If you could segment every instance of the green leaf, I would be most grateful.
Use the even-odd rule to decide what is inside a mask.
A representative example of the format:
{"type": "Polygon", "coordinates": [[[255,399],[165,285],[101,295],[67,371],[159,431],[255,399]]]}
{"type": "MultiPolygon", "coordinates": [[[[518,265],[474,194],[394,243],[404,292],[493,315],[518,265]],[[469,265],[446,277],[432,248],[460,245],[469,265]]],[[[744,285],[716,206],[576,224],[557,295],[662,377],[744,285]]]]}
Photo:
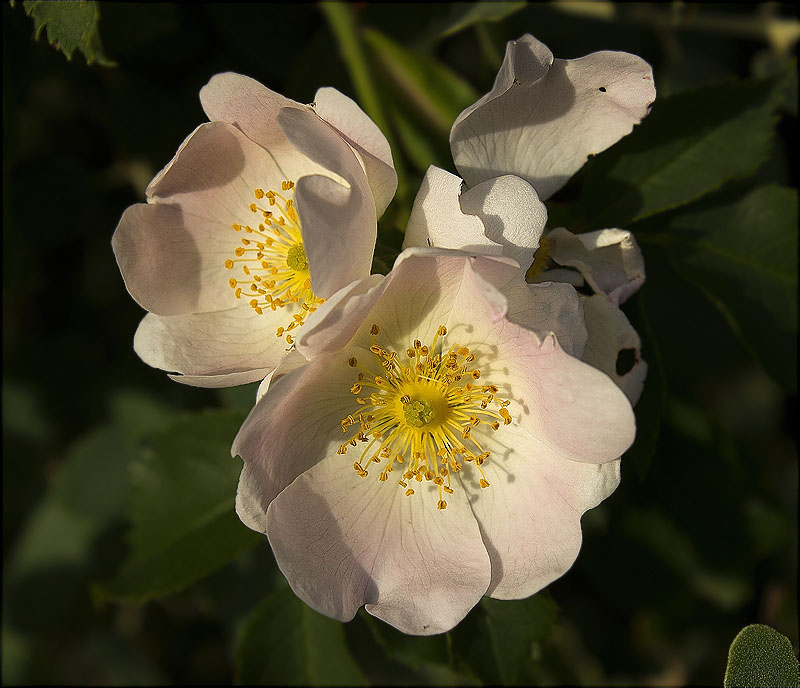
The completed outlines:
{"type": "Polygon", "coordinates": [[[798,201],[797,190],[771,185],[754,189],[738,200],[722,205],[713,205],[677,215],[672,221],[665,237],[673,263],[681,276],[701,290],[721,312],[740,339],[776,380],[791,390],[796,383],[798,201]]]}
{"type": "Polygon", "coordinates": [[[263,537],[248,529],[239,521],[234,509],[235,494],[242,463],[230,457],[230,444],[244,417],[243,413],[235,411],[208,411],[181,419],[154,438],[152,450],[144,452],[132,466],[130,557],[113,582],[97,589],[98,597],[137,603],[180,590],[225,565],[242,552],[261,541],[263,537]]]}
{"type": "Polygon", "coordinates": [[[766,79],[734,82],[679,94],[656,102],[652,113],[627,137],[586,166],[580,201],[572,207],[567,225],[574,231],[621,226],[688,203],[721,186],[726,180],[751,174],[768,157],[777,120],[776,109],[781,101],[788,73],[766,79]]]}
{"type": "Polygon", "coordinates": [[[555,623],[558,609],[550,594],[544,591],[523,600],[496,600],[484,597],[468,619],[452,631],[454,652],[462,663],[488,683],[517,684],[531,682],[530,670],[535,665],[541,642],[548,637],[555,623]]]}
{"type": "Polygon", "coordinates": [[[97,63],[108,68],[117,64],[104,54],[100,39],[98,26],[100,17],[99,3],[91,0],[73,0],[60,2],[42,1],[24,1],[23,6],[27,14],[34,19],[35,35],[37,40],[46,30],[48,41],[51,45],[65,54],[70,61],[76,49],[84,54],[87,64],[97,63]]]}
{"type": "Polygon", "coordinates": [[[523,1],[510,2],[494,2],[454,3],[451,7],[450,15],[429,30],[430,36],[426,42],[445,38],[461,31],[473,25],[487,21],[494,22],[502,20],[514,13],[526,7],[527,3],[523,1]]]}
{"type": "Polygon", "coordinates": [[[631,323],[639,334],[642,341],[642,356],[648,364],[648,370],[642,395],[635,408],[636,422],[636,435],[634,443],[624,455],[622,464],[625,470],[633,466],[639,480],[643,481],[649,471],[653,456],[655,455],[666,402],[666,378],[660,351],[660,345],[650,328],[648,311],[646,305],[647,291],[646,286],[633,297],[630,318],[631,323]]]}
{"type": "Polygon", "coordinates": [[[170,408],[138,394],[122,391],[112,401],[112,417],[110,422],[89,432],[71,447],[43,499],[33,511],[19,539],[18,544],[5,570],[11,580],[27,577],[37,570],[69,565],[80,566],[86,561],[93,540],[113,519],[123,516],[128,490],[128,468],[135,454],[137,444],[145,434],[169,422],[173,412],[170,408]]]}
{"type": "Polygon", "coordinates": [[[416,110],[439,132],[446,134],[457,116],[463,109],[477,100],[479,95],[471,85],[437,60],[429,56],[413,52],[393,41],[383,34],[373,29],[363,29],[362,33],[372,56],[387,78],[403,95],[416,110]]]}
{"type": "Polygon", "coordinates": [[[366,685],[365,679],[352,657],[345,641],[342,623],[317,613],[300,600],[289,589],[282,589],[265,598],[245,622],[238,635],[235,651],[235,682],[240,684],[287,685],[366,685]]]}
{"type": "Polygon", "coordinates": [[[729,650],[728,663],[724,679],[724,687],[731,688],[760,687],[764,688],[793,687],[800,685],[800,675],[798,669],[798,662],[789,639],[769,626],[754,623],[742,629],[733,641],[729,650]]]}

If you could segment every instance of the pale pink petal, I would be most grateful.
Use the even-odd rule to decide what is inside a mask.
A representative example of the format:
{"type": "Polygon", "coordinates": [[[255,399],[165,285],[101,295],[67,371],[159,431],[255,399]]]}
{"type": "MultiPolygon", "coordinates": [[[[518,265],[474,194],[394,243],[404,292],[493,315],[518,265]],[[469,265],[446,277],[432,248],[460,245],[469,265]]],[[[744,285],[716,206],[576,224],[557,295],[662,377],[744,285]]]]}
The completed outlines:
{"type": "Polygon", "coordinates": [[[492,453],[482,467],[490,486],[482,489],[478,484],[479,474],[470,466],[460,473],[461,483],[469,495],[471,508],[479,522],[484,541],[492,563],[492,581],[487,594],[498,599],[521,599],[533,594],[565,573],[576,559],[582,540],[580,517],[586,510],[595,506],[612,493],[619,483],[619,459],[596,465],[566,460],[546,448],[520,426],[512,423],[486,438],[483,446],[492,453]]]}
{"type": "Polygon", "coordinates": [[[466,346],[476,353],[476,366],[480,367],[482,379],[489,380],[500,389],[497,397],[511,400],[509,411],[513,419],[547,448],[566,459],[589,463],[603,463],[617,458],[632,444],[635,433],[635,423],[631,406],[624,394],[604,373],[564,352],[553,334],[540,339],[535,333],[506,320],[491,324],[486,308],[479,299],[469,296],[478,290],[469,284],[470,274],[465,272],[464,284],[455,299],[448,327],[461,346],[466,346]]]}
{"type": "Polygon", "coordinates": [[[351,282],[369,275],[377,232],[375,206],[364,171],[350,146],[337,134],[335,130],[312,111],[285,108],[278,114],[278,122],[287,137],[295,147],[329,172],[343,179],[347,186],[328,176],[316,175],[304,176],[297,181],[295,197],[314,291],[319,297],[326,298],[351,282]]]}
{"type": "Polygon", "coordinates": [[[462,211],[460,200],[462,181],[459,177],[435,166],[429,166],[416,197],[408,223],[402,248],[430,246],[499,255],[502,251],[502,247],[487,237],[484,231],[484,225],[480,218],[473,214],[467,214],[462,211]]]}
{"type": "Polygon", "coordinates": [[[586,362],[605,372],[626,394],[632,405],[636,404],[641,395],[647,372],[647,364],[641,357],[641,340],[623,312],[603,295],[599,294],[584,299],[584,309],[588,338],[582,358],[586,362]],[[632,350],[634,358],[634,366],[623,375],[617,373],[617,358],[622,350],[632,350]]]}
{"type": "Polygon", "coordinates": [[[296,342],[296,348],[309,360],[322,353],[335,351],[342,348],[348,343],[355,332],[364,322],[366,315],[382,292],[385,279],[383,275],[375,274],[355,282],[337,291],[310,316],[299,333],[296,342]]]}
{"type": "Polygon", "coordinates": [[[297,307],[291,306],[274,312],[267,310],[259,317],[248,304],[241,303],[236,307],[222,311],[166,316],[147,314],[140,323],[134,338],[134,349],[147,365],[187,376],[178,380],[187,384],[196,384],[198,375],[207,379],[196,386],[227,386],[260,380],[279,363],[287,348],[285,340],[276,336],[277,327],[288,324],[297,307]],[[235,373],[242,373],[239,377],[226,377],[235,373]],[[216,378],[221,384],[212,384],[216,378]]]}
{"type": "Polygon", "coordinates": [[[149,203],[133,205],[125,211],[112,239],[112,245],[127,288],[135,300],[147,310],[163,315],[223,310],[235,306],[237,301],[228,283],[232,275],[225,267],[225,262],[240,244],[241,235],[233,230],[232,223],[253,223],[254,216],[249,207],[254,200],[254,188],[280,184],[282,175],[272,158],[235,128],[223,122],[212,122],[198,127],[183,144],[173,159],[148,187],[149,203]]]}
{"type": "Polygon", "coordinates": [[[614,304],[622,303],[640,288],[645,279],[644,259],[636,241],[629,231],[618,229],[607,229],[575,235],[563,228],[556,228],[547,235],[551,258],[559,264],[576,268],[596,292],[607,295],[614,304]]]}
{"type": "Polygon", "coordinates": [[[397,188],[397,179],[389,143],[378,127],[353,100],[331,87],[323,87],[316,92],[313,106],[318,115],[336,129],[359,155],[364,166],[375,203],[377,217],[381,216],[392,199],[397,188]]]}
{"type": "Polygon", "coordinates": [[[395,481],[379,482],[375,471],[360,479],[345,456],[333,455],[303,474],[273,501],[267,513],[267,531],[277,562],[296,594],[316,610],[343,621],[350,620],[364,603],[368,612],[406,633],[422,636],[445,632],[455,626],[484,595],[490,580],[490,562],[464,492],[448,496],[446,510],[437,510],[438,493],[430,483],[407,498],[395,481]]]}
{"type": "Polygon", "coordinates": [[[215,375],[181,375],[169,374],[168,377],[177,382],[185,385],[204,388],[224,388],[249,384],[260,380],[272,372],[270,368],[260,368],[239,372],[215,375]]]}
{"type": "MultiPolygon", "coordinates": [[[[299,475],[326,456],[335,454],[344,438],[340,423],[354,408],[353,395],[350,391],[356,376],[347,362],[352,355],[366,359],[371,355],[366,349],[349,349],[330,356],[324,356],[299,367],[271,382],[266,393],[251,411],[234,440],[231,452],[246,460],[237,497],[237,511],[244,514],[263,513],[273,498],[299,475]]],[[[347,463],[352,469],[352,460],[347,463]]]]}
{"type": "Polygon", "coordinates": [[[461,210],[465,213],[478,216],[483,223],[486,237],[503,246],[503,254],[517,261],[523,270],[527,270],[531,264],[547,219],[547,212],[532,186],[518,177],[511,175],[506,175],[481,183],[462,193],[460,200],[461,210]]]}
{"type": "Polygon", "coordinates": [[[250,77],[231,72],[214,75],[200,91],[200,98],[203,109],[210,120],[220,120],[233,124],[252,140],[276,155],[289,153],[293,147],[287,140],[277,123],[278,112],[284,107],[295,107],[300,108],[304,106],[269,89],[250,77]]]}
{"type": "Polygon", "coordinates": [[[534,277],[533,283],[540,283],[553,282],[569,284],[576,288],[583,287],[586,283],[582,275],[577,271],[567,268],[560,268],[556,267],[543,271],[534,277]]]}
{"type": "Polygon", "coordinates": [[[273,381],[277,381],[281,377],[305,365],[309,361],[295,349],[293,349],[285,354],[276,368],[265,375],[258,388],[256,395],[256,403],[265,395],[273,381]]]}
{"type": "Polygon", "coordinates": [[[589,155],[601,152],[629,133],[646,114],[655,97],[652,70],[642,59],[628,53],[604,51],[573,60],[554,59],[548,48],[529,34],[508,43],[504,61],[491,91],[459,115],[451,129],[450,142],[456,167],[469,186],[506,174],[514,174],[529,182],[543,200],[552,195],[584,164],[589,155]]]}
{"type": "Polygon", "coordinates": [[[587,333],[581,301],[574,289],[568,284],[549,282],[538,284],[526,284],[522,279],[511,284],[505,285],[501,288],[508,301],[508,320],[537,333],[542,339],[549,331],[555,334],[561,347],[566,353],[580,358],[587,340],[587,333]]]}

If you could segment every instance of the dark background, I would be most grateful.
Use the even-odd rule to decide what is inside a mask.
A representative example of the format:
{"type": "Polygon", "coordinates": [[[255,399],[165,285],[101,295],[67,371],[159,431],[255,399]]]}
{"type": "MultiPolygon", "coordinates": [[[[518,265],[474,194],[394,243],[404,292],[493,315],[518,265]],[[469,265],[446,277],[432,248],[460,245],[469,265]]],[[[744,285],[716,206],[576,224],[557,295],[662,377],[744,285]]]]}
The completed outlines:
{"type": "MultiPolygon", "coordinates": [[[[110,579],[126,557],[124,507],[86,513],[86,547],[70,550],[58,533],[59,513],[48,513],[65,461],[83,451],[104,451],[110,466],[129,460],[114,441],[131,425],[146,425],[154,408],[172,413],[215,406],[246,409],[254,390],[218,391],[182,387],[139,361],[132,349],[132,336],[143,313],[124,290],[109,242],[123,209],[144,199],[144,187],[203,117],[197,92],[217,72],[232,70],[247,74],[288,97],[308,103],[319,86],[328,85],[357,97],[332,31],[316,4],[238,5],[101,3],[103,46],[118,67],[88,66],[79,54],[71,62],[34,33],[22,6],[3,4],[3,404],[3,682],[96,684],[229,682],[233,674],[233,637],[245,614],[267,591],[276,572],[266,543],[188,590],[137,607],[92,601],[91,583],[110,579]]],[[[584,548],[573,570],[548,588],[560,609],[559,621],[541,647],[533,678],[544,683],[721,683],[730,641],[745,624],[769,623],[798,645],[796,390],[763,372],[712,305],[684,284],[644,245],[649,277],[644,289],[652,338],[658,340],[667,382],[665,410],[651,466],[640,475],[624,467],[622,486],[606,503],[584,516],[584,548]]],[[[358,24],[377,29],[403,45],[428,50],[484,94],[495,76],[491,53],[477,48],[479,33],[502,55],[504,42],[530,31],[559,57],[574,58],[603,48],[638,53],[653,66],[659,97],[732,78],[769,74],[788,62],[751,28],[763,11],[792,18],[790,6],[687,4],[678,12],[673,5],[620,4],[610,20],[536,4],[499,21],[425,42],[453,13],[451,4],[356,4],[358,24]]],[[[773,155],[757,172],[761,180],[796,187],[796,99],[796,83],[783,108],[773,155]]],[[[394,236],[426,168],[396,149],[409,193],[380,225],[386,236],[394,236]]],[[[124,505],[125,495],[108,495],[100,472],[95,481],[65,487],[124,505]]],[[[439,165],[450,167],[446,134],[430,130],[439,165]]],[[[358,620],[348,627],[348,643],[359,647],[358,620]]],[[[367,673],[376,683],[393,681],[378,668],[367,673]]],[[[432,679],[411,673],[404,681],[432,679]]]]}

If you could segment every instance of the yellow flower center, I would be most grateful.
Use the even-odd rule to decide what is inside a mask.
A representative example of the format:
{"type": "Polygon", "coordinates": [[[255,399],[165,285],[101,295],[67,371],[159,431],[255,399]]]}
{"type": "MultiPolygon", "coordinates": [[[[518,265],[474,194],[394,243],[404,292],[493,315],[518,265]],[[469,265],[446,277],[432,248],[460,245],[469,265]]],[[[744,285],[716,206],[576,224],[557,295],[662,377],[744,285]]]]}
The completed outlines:
{"type": "MultiPolygon", "coordinates": [[[[302,240],[300,220],[292,199],[272,190],[264,191],[259,188],[253,192],[257,200],[267,199],[268,210],[254,202],[248,207],[252,213],[262,215],[263,221],[254,228],[247,224],[233,223],[233,230],[247,234],[234,251],[235,258],[225,260],[225,267],[231,271],[240,263],[245,279],[230,278],[228,282],[237,299],[250,296],[249,304],[258,315],[262,315],[267,308],[273,311],[291,304],[299,304],[300,308],[285,327],[278,327],[276,336],[285,336],[288,344],[294,343],[290,331],[302,325],[306,317],[325,301],[315,296],[312,289],[308,261],[302,240]]],[[[284,192],[294,191],[294,181],[282,181],[281,188],[284,192]]]]}
{"type": "Polygon", "coordinates": [[[490,487],[482,468],[490,454],[471,433],[486,424],[494,431],[513,422],[507,407],[511,401],[495,399],[499,388],[490,384],[475,384],[481,376],[480,369],[471,367],[477,356],[467,348],[454,344],[444,353],[443,341],[448,332],[444,324],[438,328],[430,346],[424,345],[418,339],[405,351],[407,362],[403,365],[397,352],[388,351],[374,342],[380,331],[379,325],[372,325],[370,350],[380,366],[379,374],[364,366],[353,356],[347,363],[361,371],[350,390],[361,409],[341,420],[342,431],[351,433],[336,453],[344,454],[352,447],[365,443],[360,459],[352,466],[361,477],[366,477],[372,463],[385,463],[377,478],[384,483],[396,464],[405,468],[398,482],[408,496],[415,494],[410,482],[430,481],[439,488],[438,510],[447,506],[443,493],[452,494],[451,474],[462,470],[462,463],[471,463],[480,474],[479,484],[483,488],[490,487]],[[498,410],[488,408],[493,402],[498,410]]]}

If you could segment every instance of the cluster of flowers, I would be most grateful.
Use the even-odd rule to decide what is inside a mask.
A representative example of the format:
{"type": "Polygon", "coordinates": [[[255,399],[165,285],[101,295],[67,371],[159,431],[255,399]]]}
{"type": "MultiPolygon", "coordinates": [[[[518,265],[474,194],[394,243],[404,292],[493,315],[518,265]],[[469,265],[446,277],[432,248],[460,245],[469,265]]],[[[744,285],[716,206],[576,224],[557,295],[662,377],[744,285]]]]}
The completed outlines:
{"type": "Polygon", "coordinates": [[[346,622],[361,607],[408,634],[442,633],[456,625],[483,596],[519,600],[539,590],[571,568],[581,544],[580,516],[612,493],[620,479],[620,456],[632,443],[635,431],[633,411],[646,373],[638,336],[618,306],[644,283],[643,258],[630,232],[614,228],[576,236],[562,227],[545,232],[547,200],[587,159],[621,139],[646,115],[656,95],[650,67],[635,55],[604,51],[573,60],[556,59],[545,45],[528,35],[509,43],[493,89],[459,115],[449,135],[455,166],[464,179],[431,165],[416,196],[401,253],[388,275],[370,274],[378,220],[393,197],[397,181],[389,145],[378,128],[353,101],[332,88],[321,88],[309,106],[288,99],[234,72],[215,75],[199,94],[209,121],[196,128],[146,190],[147,202],[125,210],[112,243],[128,291],[148,312],[135,334],[134,348],[143,360],[189,386],[221,387],[261,381],[256,403],[233,442],[232,453],[245,461],[235,502],[245,525],[267,535],[279,565],[296,594],[316,610],[346,622]],[[622,350],[633,351],[629,370],[617,370],[622,350]]]}

